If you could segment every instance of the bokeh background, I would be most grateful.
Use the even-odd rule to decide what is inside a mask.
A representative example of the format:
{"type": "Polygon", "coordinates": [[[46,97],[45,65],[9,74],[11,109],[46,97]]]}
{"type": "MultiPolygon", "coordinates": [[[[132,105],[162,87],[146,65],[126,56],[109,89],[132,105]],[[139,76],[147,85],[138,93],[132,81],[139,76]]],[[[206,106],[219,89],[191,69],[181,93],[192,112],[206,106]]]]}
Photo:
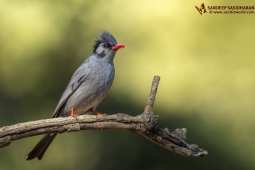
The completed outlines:
{"type": "MultiPolygon", "coordinates": [[[[161,127],[167,127],[171,130],[184,127],[188,129],[188,143],[194,143],[209,152],[209,156],[198,158],[186,158],[162,148],[134,133],[123,131],[84,131],[59,135],[52,144],[42,161],[25,161],[24,156],[31,150],[41,137],[40,136],[14,141],[10,146],[0,149],[0,169],[84,169],[121,169],[125,170],[134,169],[164,170],[173,169],[206,169],[210,170],[221,169],[255,169],[255,139],[254,135],[255,109],[255,31],[255,15],[220,15],[206,13],[201,17],[194,5],[200,5],[201,1],[188,2],[163,0],[159,1],[130,1],[54,0],[35,1],[31,0],[0,0],[0,127],[28,121],[49,118],[52,114],[61,95],[76,68],[91,54],[93,42],[100,30],[107,30],[113,34],[119,42],[126,45],[125,49],[119,50],[115,58],[116,77],[113,86],[105,99],[97,109],[101,112],[112,114],[121,112],[135,116],[143,111],[154,74],[162,77],[153,111],[160,116],[159,121],[161,127]]],[[[220,0],[204,1],[205,5],[254,5],[254,1],[220,0]]]]}

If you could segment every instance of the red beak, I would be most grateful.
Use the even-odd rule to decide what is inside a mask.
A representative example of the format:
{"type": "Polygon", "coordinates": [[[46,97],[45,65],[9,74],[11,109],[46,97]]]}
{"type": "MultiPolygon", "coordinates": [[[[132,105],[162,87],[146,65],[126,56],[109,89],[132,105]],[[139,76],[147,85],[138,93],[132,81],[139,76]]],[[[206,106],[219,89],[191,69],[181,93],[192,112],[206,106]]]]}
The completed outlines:
{"type": "Polygon", "coordinates": [[[125,48],[125,45],[121,44],[117,44],[111,48],[114,50],[117,50],[123,48],[125,48]]]}

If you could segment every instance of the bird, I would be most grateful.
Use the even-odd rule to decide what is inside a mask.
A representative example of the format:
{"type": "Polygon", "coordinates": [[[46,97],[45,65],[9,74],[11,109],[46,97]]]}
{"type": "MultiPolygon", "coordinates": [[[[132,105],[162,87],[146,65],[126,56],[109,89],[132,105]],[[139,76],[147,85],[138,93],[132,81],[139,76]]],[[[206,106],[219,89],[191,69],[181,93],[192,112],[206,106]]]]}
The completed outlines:
{"type": "MultiPolygon", "coordinates": [[[[105,30],[100,32],[98,37],[96,39],[93,47],[93,51],[90,57],[81,64],[79,68],[75,71],[70,80],[58,103],[54,112],[53,113],[52,118],[73,116],[73,117],[77,117],[78,115],[89,114],[89,112],[94,112],[98,116],[106,116],[106,114],[102,114],[95,109],[105,97],[113,82],[115,73],[114,65],[113,61],[117,50],[126,47],[122,44],[118,44],[116,40],[112,34],[105,30]]],[[[57,135],[56,133],[50,133],[44,135],[31,152],[26,155],[25,160],[31,160],[36,158],[39,160],[41,160],[49,146],[57,135]]]]}
{"type": "Polygon", "coordinates": [[[206,11],[204,3],[203,2],[200,6],[200,7],[195,6],[195,7],[202,16],[202,13],[206,13],[206,11]]]}

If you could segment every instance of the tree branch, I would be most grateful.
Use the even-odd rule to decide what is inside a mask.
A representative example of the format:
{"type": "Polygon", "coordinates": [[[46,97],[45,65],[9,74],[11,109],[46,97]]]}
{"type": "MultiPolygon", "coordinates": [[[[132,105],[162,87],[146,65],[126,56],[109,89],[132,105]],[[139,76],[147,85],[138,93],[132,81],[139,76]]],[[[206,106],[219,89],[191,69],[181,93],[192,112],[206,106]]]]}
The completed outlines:
{"type": "Polygon", "coordinates": [[[155,76],[153,80],[152,85],[151,91],[147,100],[145,108],[144,113],[134,117],[121,113],[116,114],[103,117],[100,117],[92,115],[86,115],[78,116],[77,119],[70,117],[64,117],[47,119],[28,122],[16,124],[11,126],[7,126],[0,128],[0,148],[10,145],[12,141],[33,136],[50,133],[60,133],[77,131],[84,130],[127,130],[135,132],[141,135],[151,141],[169,150],[181,155],[186,156],[190,156],[195,157],[200,156],[204,156],[208,154],[206,150],[200,149],[197,145],[193,144],[186,144],[186,134],[187,130],[184,128],[175,130],[171,132],[166,128],[162,129],[158,127],[157,121],[159,116],[154,114],[152,110],[160,78],[159,76],[155,76]]]}

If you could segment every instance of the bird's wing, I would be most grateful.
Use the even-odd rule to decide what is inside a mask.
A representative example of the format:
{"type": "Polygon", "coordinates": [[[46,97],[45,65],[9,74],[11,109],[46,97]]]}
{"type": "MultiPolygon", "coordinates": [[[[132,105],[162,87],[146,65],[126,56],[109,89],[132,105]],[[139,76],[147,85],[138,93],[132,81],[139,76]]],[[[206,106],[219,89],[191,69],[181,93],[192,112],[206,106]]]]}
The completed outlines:
{"type": "Polygon", "coordinates": [[[86,81],[88,73],[89,73],[89,68],[86,69],[82,68],[80,70],[80,68],[76,70],[76,71],[72,77],[64,92],[61,97],[59,102],[54,112],[53,113],[52,118],[54,117],[58,117],[59,112],[61,108],[73,94],[79,87],[84,81],[86,81]]]}

